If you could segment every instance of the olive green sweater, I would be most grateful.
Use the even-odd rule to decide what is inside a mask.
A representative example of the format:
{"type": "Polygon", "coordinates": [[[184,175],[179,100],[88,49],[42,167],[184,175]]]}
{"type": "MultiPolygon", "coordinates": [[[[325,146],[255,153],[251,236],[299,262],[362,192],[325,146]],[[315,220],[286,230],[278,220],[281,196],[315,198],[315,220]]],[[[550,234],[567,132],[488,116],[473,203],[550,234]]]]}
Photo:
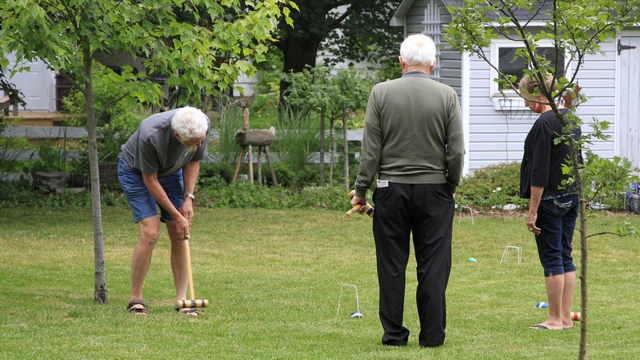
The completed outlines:
{"type": "Polygon", "coordinates": [[[356,196],[363,197],[371,186],[377,172],[379,180],[408,184],[439,184],[446,183],[453,193],[461,180],[465,153],[463,133],[462,116],[459,101],[456,93],[451,87],[430,79],[423,72],[409,72],[401,78],[377,84],[371,91],[366,112],[359,170],[355,184],[356,196]]]}

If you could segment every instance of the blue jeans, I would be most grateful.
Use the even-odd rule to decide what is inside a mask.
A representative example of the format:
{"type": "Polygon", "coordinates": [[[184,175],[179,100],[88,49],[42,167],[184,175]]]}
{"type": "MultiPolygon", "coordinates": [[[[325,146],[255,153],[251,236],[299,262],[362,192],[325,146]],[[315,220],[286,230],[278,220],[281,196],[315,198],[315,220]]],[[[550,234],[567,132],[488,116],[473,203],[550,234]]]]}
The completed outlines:
{"type": "MultiPolygon", "coordinates": [[[[157,215],[157,209],[159,206],[161,215],[159,219],[163,222],[166,220],[175,220],[165,209],[158,205],[154,197],[153,197],[144,183],[141,172],[131,168],[129,166],[124,158],[120,158],[118,162],[118,175],[121,186],[129,204],[132,208],[134,221],[136,223],[141,220],[157,215]]],[[[171,175],[159,178],[158,180],[165,192],[176,209],[180,209],[183,202],[184,185],[183,181],[182,170],[180,170],[171,175]]]]}
{"type": "Polygon", "coordinates": [[[544,270],[544,276],[559,275],[577,270],[573,263],[572,252],[572,243],[573,235],[578,214],[578,195],[566,195],[557,198],[545,200],[541,200],[538,210],[537,217],[536,226],[541,229],[540,235],[535,235],[540,260],[544,270]]]}

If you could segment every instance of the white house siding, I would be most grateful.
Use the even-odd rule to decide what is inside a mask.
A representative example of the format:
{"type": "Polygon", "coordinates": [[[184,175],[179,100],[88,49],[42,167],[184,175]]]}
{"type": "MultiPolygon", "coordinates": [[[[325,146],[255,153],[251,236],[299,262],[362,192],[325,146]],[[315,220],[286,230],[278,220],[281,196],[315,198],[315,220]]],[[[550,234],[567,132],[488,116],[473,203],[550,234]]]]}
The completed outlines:
{"type": "Polygon", "coordinates": [[[472,56],[469,62],[469,68],[466,73],[469,77],[468,85],[469,89],[468,95],[469,121],[468,135],[469,139],[469,147],[468,151],[469,161],[469,170],[480,168],[494,163],[521,160],[522,156],[522,143],[532,121],[528,119],[508,121],[506,117],[498,111],[494,110],[489,90],[490,82],[490,67],[482,60],[472,56]]]}
{"type": "MultiPolygon", "coordinates": [[[[602,157],[609,158],[614,157],[615,141],[614,137],[616,112],[615,104],[616,86],[616,45],[614,40],[609,40],[601,45],[601,49],[605,54],[588,55],[578,73],[577,80],[580,87],[582,88],[580,93],[588,97],[587,102],[579,106],[576,112],[585,124],[592,123],[594,117],[601,121],[607,121],[611,123],[610,128],[605,132],[611,137],[606,141],[595,141],[589,148],[602,157]]],[[[591,133],[592,129],[589,125],[583,125],[583,133],[591,133]]]]}
{"type": "MultiPolygon", "coordinates": [[[[495,110],[489,89],[490,81],[490,70],[485,61],[475,57],[471,57],[468,70],[469,78],[469,169],[473,170],[489,165],[504,162],[521,161],[523,153],[523,142],[537,116],[524,109],[505,114],[499,110],[495,110]]],[[[612,125],[607,132],[612,137],[607,141],[596,141],[589,147],[600,156],[611,158],[614,152],[615,88],[615,47],[613,42],[601,44],[605,55],[591,55],[586,57],[583,65],[579,71],[577,79],[582,88],[581,93],[589,97],[589,101],[579,106],[576,112],[584,122],[583,133],[591,133],[592,129],[587,124],[595,117],[602,121],[609,121],[612,125]]],[[[490,57],[490,49],[484,49],[490,57]]]]}

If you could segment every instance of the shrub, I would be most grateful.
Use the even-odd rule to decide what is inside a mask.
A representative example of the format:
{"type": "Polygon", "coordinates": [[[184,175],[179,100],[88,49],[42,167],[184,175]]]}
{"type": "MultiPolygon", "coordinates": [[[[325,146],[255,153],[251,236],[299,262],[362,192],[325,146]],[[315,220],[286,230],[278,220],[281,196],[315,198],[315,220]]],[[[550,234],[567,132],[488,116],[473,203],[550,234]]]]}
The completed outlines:
{"type": "Polygon", "coordinates": [[[232,182],[235,168],[230,163],[208,163],[200,162],[200,172],[198,178],[198,185],[200,188],[225,186],[232,182]]]}
{"type": "Polygon", "coordinates": [[[342,187],[306,187],[298,191],[282,187],[260,186],[241,182],[237,182],[224,187],[203,189],[199,190],[199,194],[202,199],[199,204],[209,207],[218,208],[228,207],[233,208],[254,208],[277,209],[309,209],[313,208],[330,209],[349,209],[349,203],[347,195],[342,187]]]}
{"type": "Polygon", "coordinates": [[[616,156],[612,159],[605,159],[590,151],[586,152],[586,162],[581,172],[582,178],[585,185],[585,198],[589,201],[597,202],[605,207],[614,210],[619,210],[624,209],[624,197],[629,189],[630,184],[638,182],[638,176],[632,174],[639,170],[634,168],[632,162],[627,159],[616,156]]]}
{"type": "Polygon", "coordinates": [[[519,198],[520,180],[520,162],[510,162],[497,164],[474,170],[472,174],[463,178],[462,184],[458,187],[456,197],[457,202],[462,205],[481,206],[492,207],[490,206],[502,207],[508,204],[514,204],[521,207],[527,206],[529,200],[519,198]]]}

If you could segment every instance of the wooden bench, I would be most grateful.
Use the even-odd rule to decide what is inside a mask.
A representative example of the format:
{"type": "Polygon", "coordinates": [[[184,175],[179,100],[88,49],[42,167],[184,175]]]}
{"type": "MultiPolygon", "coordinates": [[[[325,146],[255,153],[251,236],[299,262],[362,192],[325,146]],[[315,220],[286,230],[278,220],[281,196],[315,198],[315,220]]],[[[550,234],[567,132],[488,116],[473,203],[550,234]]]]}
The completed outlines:
{"type": "Polygon", "coordinates": [[[17,104],[13,104],[11,103],[10,98],[8,95],[3,96],[5,97],[0,98],[0,110],[3,110],[5,116],[9,116],[9,108],[12,104],[13,105],[13,114],[14,116],[18,116],[18,106],[17,104]]]}

